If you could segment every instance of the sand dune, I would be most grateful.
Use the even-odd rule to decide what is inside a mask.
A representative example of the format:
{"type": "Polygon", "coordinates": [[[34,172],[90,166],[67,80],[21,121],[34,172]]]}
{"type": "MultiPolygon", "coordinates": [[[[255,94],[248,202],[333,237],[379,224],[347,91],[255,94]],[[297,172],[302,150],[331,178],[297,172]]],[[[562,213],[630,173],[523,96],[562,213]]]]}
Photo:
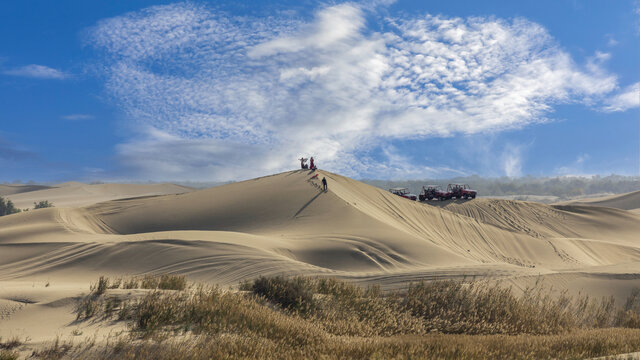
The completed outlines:
{"type": "Polygon", "coordinates": [[[110,200],[132,197],[148,196],[172,194],[188,192],[194,190],[190,188],[172,184],[92,184],[92,185],[76,182],[69,182],[50,187],[39,188],[34,187],[30,190],[22,191],[10,194],[6,194],[8,199],[12,200],[17,208],[33,208],[33,203],[45,200],[52,202],[57,207],[77,207],[84,206],[110,200]]]}
{"type": "Polygon", "coordinates": [[[52,187],[41,185],[6,185],[0,184],[0,196],[4,197],[9,195],[13,195],[32,191],[43,190],[51,188],[52,187]]]}
{"type": "MultiPolygon", "coordinates": [[[[493,199],[424,203],[413,202],[357,181],[324,171],[317,172],[328,179],[329,191],[322,192],[319,181],[310,171],[293,171],[194,192],[174,185],[73,185],[12,195],[15,202],[32,202],[41,196],[61,206],[7,216],[0,218],[0,288],[26,282],[41,284],[51,280],[51,293],[60,286],[59,299],[76,296],[81,286],[101,275],[118,276],[154,273],[181,273],[192,279],[230,285],[261,275],[296,274],[337,276],[364,283],[377,282],[388,288],[405,286],[408,281],[471,276],[506,280],[519,287],[537,281],[541,275],[552,285],[567,289],[623,298],[640,280],[640,216],[625,210],[572,204],[551,206],[538,203],[493,199]],[[180,194],[133,197],[163,192],[180,194]]],[[[31,297],[28,302],[20,302],[14,292],[0,291],[0,315],[14,324],[24,306],[48,304],[52,298],[31,297]]],[[[12,331],[2,325],[0,336],[6,336],[12,331]]],[[[44,305],[40,311],[51,311],[44,305]]]]}
{"type": "MultiPolygon", "coordinates": [[[[635,262],[640,258],[637,235],[640,231],[640,221],[637,215],[620,210],[572,205],[549,206],[537,203],[503,200],[479,199],[466,202],[451,202],[440,208],[406,200],[381,190],[335,174],[320,172],[329,179],[330,189],[324,193],[310,172],[295,171],[204,190],[172,195],[113,200],[79,208],[55,208],[14,215],[0,219],[0,246],[18,247],[22,250],[4,251],[2,262],[16,274],[14,257],[25,252],[29,253],[22,262],[31,275],[49,273],[52,269],[77,268],[79,263],[100,271],[115,272],[133,256],[147,249],[163,253],[163,260],[155,259],[129,267],[123,273],[143,273],[157,271],[162,267],[177,272],[206,274],[202,267],[218,268],[216,262],[186,261],[193,256],[224,253],[239,258],[255,257],[256,261],[234,277],[224,277],[224,282],[235,282],[256,272],[250,268],[270,257],[278,263],[277,271],[293,272],[311,269],[315,272],[352,276],[431,271],[441,267],[458,267],[468,269],[487,264],[497,264],[517,273],[543,273],[635,262]],[[55,264],[37,265],[34,249],[46,247],[43,256],[51,251],[52,246],[60,252],[55,264]],[[183,265],[171,268],[172,260],[183,265]]],[[[202,277],[216,281],[214,273],[202,277]]]]}
{"type": "Polygon", "coordinates": [[[560,203],[558,204],[571,204],[589,206],[594,206],[607,207],[631,211],[636,213],[640,213],[640,191],[637,191],[629,193],[607,196],[603,197],[583,199],[560,203]]]}

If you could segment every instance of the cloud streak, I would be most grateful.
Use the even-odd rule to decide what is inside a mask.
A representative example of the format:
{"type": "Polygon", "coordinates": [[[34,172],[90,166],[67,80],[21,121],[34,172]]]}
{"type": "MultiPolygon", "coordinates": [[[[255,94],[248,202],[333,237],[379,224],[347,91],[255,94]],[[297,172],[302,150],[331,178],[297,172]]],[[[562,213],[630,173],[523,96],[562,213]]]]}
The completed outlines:
{"type": "Polygon", "coordinates": [[[86,120],[90,120],[94,118],[94,116],[89,114],[71,114],[67,115],[64,115],[60,117],[65,120],[75,121],[86,120]]]}
{"type": "Polygon", "coordinates": [[[627,87],[617,94],[613,96],[608,100],[608,104],[604,107],[604,111],[610,112],[625,111],[634,108],[640,107],[640,81],[627,87]]]}
{"type": "MultiPolygon", "coordinates": [[[[546,121],[555,104],[597,101],[616,88],[617,79],[600,68],[597,62],[579,66],[560,48],[542,26],[524,19],[455,18],[427,15],[410,18],[387,18],[373,14],[382,26],[375,31],[368,26],[364,10],[357,4],[347,3],[320,8],[313,19],[305,22],[274,17],[238,19],[191,2],[151,8],[102,21],[90,30],[88,41],[102,54],[106,88],[137,132],[118,148],[124,164],[143,175],[172,179],[193,179],[194,175],[213,180],[239,179],[291,168],[300,154],[315,154],[321,167],[355,176],[378,171],[399,176],[408,171],[405,163],[394,167],[394,151],[381,151],[386,159],[374,159],[364,155],[373,148],[390,149],[392,141],[501,131],[546,121]]],[[[505,167],[517,172],[517,163],[505,167]]]]}
{"type": "Polygon", "coordinates": [[[19,162],[36,158],[36,154],[30,151],[23,149],[16,145],[11,143],[0,137],[0,163],[5,162],[19,162]]]}
{"type": "Polygon", "coordinates": [[[34,78],[39,79],[55,79],[59,80],[67,78],[69,75],[61,71],[47,66],[34,64],[24,66],[3,71],[2,73],[6,75],[24,77],[34,78]]]}

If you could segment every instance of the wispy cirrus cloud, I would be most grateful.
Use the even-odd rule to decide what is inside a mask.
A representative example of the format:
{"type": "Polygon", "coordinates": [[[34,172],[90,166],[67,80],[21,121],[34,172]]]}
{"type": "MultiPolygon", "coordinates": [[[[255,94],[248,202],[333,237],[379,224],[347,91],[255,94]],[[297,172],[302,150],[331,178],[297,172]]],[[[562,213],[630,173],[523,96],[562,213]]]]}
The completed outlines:
{"type": "MultiPolygon", "coordinates": [[[[316,154],[321,167],[355,176],[378,170],[401,176],[404,166],[393,168],[393,152],[382,152],[387,159],[372,159],[362,154],[375,147],[388,147],[391,141],[501,131],[544,121],[557,103],[588,103],[597,101],[616,88],[618,79],[600,68],[596,60],[582,66],[576,63],[540,25],[524,19],[507,20],[483,17],[463,18],[425,15],[408,18],[392,18],[365,12],[358,4],[348,3],[322,7],[309,22],[276,17],[236,18],[192,2],[158,6],[102,21],[90,30],[88,41],[103,55],[105,87],[137,131],[118,148],[124,165],[158,178],[177,179],[199,177],[217,180],[244,178],[293,167],[300,154],[316,154]],[[367,16],[375,16],[380,28],[367,27],[367,16]]],[[[507,166],[517,173],[517,163],[507,166]]]]}
{"type": "Polygon", "coordinates": [[[69,74],[68,74],[56,69],[42,65],[31,64],[24,66],[10,69],[2,71],[3,74],[8,75],[14,76],[34,78],[41,79],[56,79],[60,80],[69,77],[69,74]]]}
{"type": "Polygon", "coordinates": [[[607,103],[603,109],[603,110],[608,112],[625,111],[634,108],[640,107],[640,82],[633,84],[628,86],[618,93],[608,99],[607,103]]]}
{"type": "Polygon", "coordinates": [[[61,116],[62,119],[67,120],[73,121],[90,120],[94,118],[94,116],[89,114],[68,114],[70,115],[65,115],[61,116]]]}
{"type": "Polygon", "coordinates": [[[18,162],[22,161],[36,158],[36,154],[16,144],[14,144],[0,137],[0,164],[3,162],[18,162]]]}

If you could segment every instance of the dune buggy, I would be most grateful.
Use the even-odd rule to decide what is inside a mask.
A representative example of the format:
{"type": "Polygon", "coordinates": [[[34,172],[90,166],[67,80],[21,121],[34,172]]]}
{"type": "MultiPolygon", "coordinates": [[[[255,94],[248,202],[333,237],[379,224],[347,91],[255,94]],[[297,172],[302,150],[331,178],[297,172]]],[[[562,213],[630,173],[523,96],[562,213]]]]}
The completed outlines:
{"type": "Polygon", "coordinates": [[[393,188],[388,190],[394,194],[413,201],[417,200],[417,196],[415,195],[410,193],[407,188],[393,188]]]}
{"type": "Polygon", "coordinates": [[[470,189],[469,185],[465,184],[449,184],[446,191],[451,193],[451,198],[466,199],[473,199],[477,196],[477,191],[470,189]]]}

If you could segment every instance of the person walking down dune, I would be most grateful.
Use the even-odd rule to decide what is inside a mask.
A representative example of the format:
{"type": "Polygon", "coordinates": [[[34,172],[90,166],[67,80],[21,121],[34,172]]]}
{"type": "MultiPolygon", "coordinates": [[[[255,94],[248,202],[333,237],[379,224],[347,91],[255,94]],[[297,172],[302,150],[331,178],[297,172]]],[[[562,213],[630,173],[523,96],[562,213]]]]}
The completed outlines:
{"type": "Polygon", "coordinates": [[[327,182],[325,177],[322,178],[323,190],[326,191],[327,191],[327,182]]]}

